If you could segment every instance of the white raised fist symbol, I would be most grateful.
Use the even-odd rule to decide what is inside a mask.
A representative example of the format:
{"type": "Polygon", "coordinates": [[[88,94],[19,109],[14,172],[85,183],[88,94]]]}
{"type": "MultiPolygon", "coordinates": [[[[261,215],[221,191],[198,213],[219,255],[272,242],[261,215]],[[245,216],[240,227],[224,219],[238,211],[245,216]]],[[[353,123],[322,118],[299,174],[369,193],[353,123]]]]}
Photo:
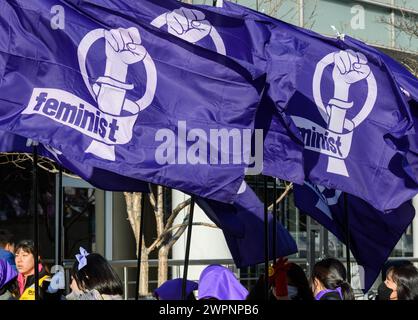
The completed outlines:
{"type": "Polygon", "coordinates": [[[114,29],[109,31],[105,30],[104,34],[106,42],[105,50],[106,54],[106,57],[112,61],[117,62],[115,61],[121,62],[127,65],[133,64],[142,61],[145,57],[147,52],[145,48],[141,44],[141,38],[138,29],[131,27],[133,28],[123,29],[124,28],[114,29]]]}
{"type": "Polygon", "coordinates": [[[167,24],[169,33],[178,37],[186,41],[193,43],[197,42],[205,37],[210,34],[212,26],[209,21],[205,20],[205,15],[201,12],[197,10],[190,9],[184,8],[174,10],[166,15],[167,24]]]}
{"type": "Polygon", "coordinates": [[[369,66],[367,65],[368,61],[364,54],[349,49],[345,51],[340,51],[334,54],[334,67],[332,76],[335,82],[338,83],[344,82],[349,85],[355,83],[368,77],[371,71],[369,66]]]}

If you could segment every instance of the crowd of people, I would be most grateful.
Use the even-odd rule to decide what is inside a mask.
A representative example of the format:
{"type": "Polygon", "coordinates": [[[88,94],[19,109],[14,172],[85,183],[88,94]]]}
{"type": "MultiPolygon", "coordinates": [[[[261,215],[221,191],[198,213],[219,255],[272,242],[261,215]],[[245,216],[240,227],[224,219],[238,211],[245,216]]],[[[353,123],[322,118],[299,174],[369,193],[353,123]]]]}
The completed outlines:
{"type": "MultiPolygon", "coordinates": [[[[279,258],[272,268],[268,270],[269,300],[298,300],[302,301],[317,300],[355,300],[354,292],[347,280],[346,268],[338,259],[329,258],[318,261],[314,266],[309,280],[300,265],[290,262],[284,258],[279,258]]],[[[39,289],[38,298],[44,300],[123,300],[123,287],[120,278],[105,258],[97,253],[89,253],[81,247],[71,270],[70,292],[66,295],[64,273],[60,271],[51,275],[39,256],[38,258],[39,289]]],[[[12,234],[4,230],[0,230],[0,300],[35,300],[35,253],[33,241],[28,240],[21,241],[15,246],[12,234]]],[[[203,270],[198,282],[186,281],[186,296],[188,300],[265,300],[265,276],[261,275],[256,284],[249,291],[243,286],[230,269],[220,265],[210,265],[203,270]]],[[[386,277],[379,286],[377,300],[418,300],[418,270],[412,263],[408,262],[389,266],[385,272],[386,277]]],[[[173,279],[165,282],[154,291],[154,298],[160,300],[182,300],[182,279],[173,279]]]]}
{"type": "MultiPolygon", "coordinates": [[[[271,269],[268,276],[269,292],[269,300],[294,300],[303,301],[326,300],[355,300],[354,292],[347,280],[346,268],[339,260],[332,258],[323,259],[314,265],[310,280],[306,276],[304,271],[299,265],[280,258],[271,269]]],[[[249,292],[228,268],[218,265],[210,265],[202,271],[199,282],[187,281],[186,294],[188,300],[202,300],[206,299],[219,300],[265,300],[265,278],[262,274],[255,285],[249,292]],[[192,293],[197,290],[197,297],[192,293]]],[[[379,285],[376,300],[418,300],[418,270],[409,261],[404,263],[392,266],[386,271],[386,279],[379,285]]],[[[166,282],[154,291],[154,296],[160,300],[180,300],[182,291],[182,279],[173,279],[166,282]]]]}

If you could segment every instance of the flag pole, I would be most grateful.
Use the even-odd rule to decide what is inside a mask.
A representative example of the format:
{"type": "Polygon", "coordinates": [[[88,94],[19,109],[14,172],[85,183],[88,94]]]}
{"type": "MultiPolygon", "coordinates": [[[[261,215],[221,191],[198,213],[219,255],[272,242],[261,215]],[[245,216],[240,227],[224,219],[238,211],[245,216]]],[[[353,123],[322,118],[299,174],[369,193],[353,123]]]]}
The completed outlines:
{"type": "Polygon", "coordinates": [[[139,298],[139,294],[140,278],[141,270],[142,250],[143,241],[144,227],[144,222],[145,202],[145,193],[142,193],[141,201],[140,226],[140,231],[138,243],[137,262],[137,269],[136,286],[135,299],[138,300],[139,298]]]}
{"type": "Polygon", "coordinates": [[[186,244],[186,248],[184,266],[182,284],[182,300],[186,300],[186,286],[188,270],[189,262],[189,258],[191,242],[192,229],[193,225],[193,219],[195,200],[192,194],[191,198],[189,214],[188,225],[187,239],[186,244]]]}
{"type": "Polygon", "coordinates": [[[32,168],[32,188],[33,210],[34,234],[34,260],[35,272],[34,276],[35,280],[35,300],[39,300],[39,271],[38,267],[39,261],[39,235],[38,212],[37,204],[38,200],[38,172],[37,168],[38,164],[38,155],[37,142],[32,141],[32,153],[33,157],[32,168]]]}
{"type": "Polygon", "coordinates": [[[57,260],[57,265],[61,265],[63,261],[63,252],[62,247],[63,243],[62,239],[63,233],[63,171],[62,166],[59,166],[59,171],[58,182],[59,186],[58,197],[58,221],[58,230],[56,242],[57,248],[57,256],[58,262],[57,260]]]}
{"type": "Polygon", "coordinates": [[[267,178],[268,177],[264,176],[264,228],[264,238],[265,260],[264,262],[265,266],[265,300],[268,300],[269,294],[269,281],[268,277],[269,265],[269,231],[268,218],[267,187],[267,178]]]}
{"type": "Polygon", "coordinates": [[[344,211],[345,219],[346,247],[346,253],[347,273],[347,281],[350,285],[351,283],[351,269],[350,248],[350,227],[349,223],[348,204],[347,194],[348,193],[344,192],[344,211]]]}
{"type": "Polygon", "coordinates": [[[278,179],[274,178],[273,191],[273,222],[272,229],[273,227],[272,236],[272,240],[273,238],[272,245],[272,251],[273,263],[275,263],[277,258],[276,256],[277,234],[277,229],[276,231],[277,225],[277,209],[276,205],[277,193],[277,180],[278,179]]]}

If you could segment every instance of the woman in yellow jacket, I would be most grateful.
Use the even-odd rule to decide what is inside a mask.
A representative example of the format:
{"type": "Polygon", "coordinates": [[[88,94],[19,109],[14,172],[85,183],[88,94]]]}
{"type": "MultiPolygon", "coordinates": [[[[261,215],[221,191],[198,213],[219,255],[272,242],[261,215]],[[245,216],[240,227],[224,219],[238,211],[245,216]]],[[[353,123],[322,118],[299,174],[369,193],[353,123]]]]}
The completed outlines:
{"type": "MultiPolygon", "coordinates": [[[[25,240],[20,242],[17,246],[15,252],[15,260],[17,269],[19,273],[17,279],[18,289],[19,293],[19,300],[35,300],[35,262],[34,255],[35,251],[33,242],[25,240]]],[[[50,281],[50,277],[41,262],[38,266],[39,274],[39,288],[42,288],[45,280],[50,281]]],[[[40,294],[41,294],[43,290],[40,290],[40,294]]]]}

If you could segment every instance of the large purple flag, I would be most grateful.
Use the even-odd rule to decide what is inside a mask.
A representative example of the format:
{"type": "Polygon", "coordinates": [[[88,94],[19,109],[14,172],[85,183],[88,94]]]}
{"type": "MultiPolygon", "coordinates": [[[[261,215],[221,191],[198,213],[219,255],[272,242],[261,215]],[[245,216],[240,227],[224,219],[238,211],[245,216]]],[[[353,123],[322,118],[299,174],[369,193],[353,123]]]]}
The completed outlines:
{"type": "Polygon", "coordinates": [[[405,151],[404,167],[418,182],[418,98],[418,79],[408,70],[398,62],[384,53],[378,50],[366,45],[362,42],[347,36],[345,38],[345,42],[349,43],[351,47],[367,52],[381,59],[390,73],[392,74],[394,78],[410,107],[410,111],[413,118],[414,126],[414,132],[407,134],[401,130],[396,136],[388,136],[386,140],[394,144],[394,148],[405,151]]]}
{"type": "Polygon", "coordinates": [[[243,180],[247,165],[246,136],[252,135],[256,111],[264,85],[264,70],[259,70],[249,62],[239,62],[224,55],[189,43],[186,39],[210,36],[208,30],[191,24],[183,39],[152,25],[150,21],[140,16],[133,17],[127,13],[146,11],[158,18],[162,12],[149,5],[148,1],[60,1],[46,0],[16,1],[0,1],[0,70],[2,77],[0,88],[0,129],[21,135],[52,147],[62,153],[66,159],[147,182],[163,185],[217,200],[232,203],[243,180]],[[236,139],[233,147],[228,145],[231,136],[236,139]]]}
{"type": "MultiPolygon", "coordinates": [[[[378,276],[382,267],[405,231],[414,218],[415,210],[410,201],[403,204],[398,208],[386,213],[380,212],[364,201],[354,196],[346,194],[349,226],[350,249],[358,264],[363,267],[364,273],[360,274],[364,280],[362,290],[368,291],[378,276]]],[[[341,242],[346,243],[346,216],[344,210],[344,197],[341,191],[328,189],[306,182],[303,186],[294,185],[295,204],[301,211],[310,216],[336,236],[341,242]]]]}
{"type": "MultiPolygon", "coordinates": [[[[109,191],[145,192],[150,193],[149,184],[147,183],[98,168],[91,167],[85,164],[80,163],[74,160],[69,161],[62,153],[49,146],[41,145],[38,146],[38,153],[42,156],[46,157],[56,162],[56,163],[69,170],[94,186],[101,189],[109,191]]],[[[34,150],[30,147],[31,142],[28,143],[28,139],[8,132],[0,131],[0,152],[13,152],[30,153],[34,150]]]]}
{"type": "MultiPolygon", "coordinates": [[[[213,222],[223,231],[227,244],[235,263],[238,268],[246,267],[264,262],[264,224],[264,205],[259,199],[250,186],[244,183],[234,204],[227,204],[199,197],[196,197],[196,202],[213,222]]],[[[270,261],[273,257],[273,242],[276,241],[276,257],[284,257],[296,253],[298,249],[295,241],[287,230],[277,221],[276,234],[276,240],[273,236],[273,217],[271,213],[268,220],[269,226],[269,255],[270,261]]]]}
{"type": "Polygon", "coordinates": [[[292,170],[296,163],[300,165],[301,160],[297,157],[301,152],[304,146],[300,143],[290,143],[298,140],[291,137],[279,113],[275,110],[274,106],[280,106],[284,108],[295,90],[294,83],[299,61],[297,48],[293,47],[288,36],[275,34],[271,42],[273,24],[260,25],[243,17],[208,6],[191,5],[174,0],[126,0],[121,5],[119,0],[72,0],[80,5],[88,7],[93,3],[97,6],[105,6],[111,8],[121,8],[122,12],[132,19],[141,19],[149,21],[151,25],[178,38],[229,57],[246,67],[250,64],[254,64],[257,68],[266,72],[268,65],[272,65],[271,60],[274,59],[274,64],[281,65],[280,72],[274,71],[274,77],[270,77],[270,71],[267,75],[267,82],[273,84],[276,89],[272,91],[267,87],[257,112],[255,128],[264,130],[262,137],[259,130],[255,138],[257,142],[253,143],[254,156],[250,161],[248,174],[257,174],[261,173],[300,183],[304,181],[303,171],[292,170]],[[187,37],[191,25],[195,25],[210,34],[206,37],[187,37]],[[155,18],[155,12],[160,13],[155,18]],[[264,145],[259,142],[264,139],[264,145]]]}
{"type": "MultiPolygon", "coordinates": [[[[259,14],[263,19],[258,18],[258,13],[241,6],[225,1],[223,8],[201,5],[197,5],[198,9],[224,15],[226,21],[245,21],[245,25],[234,23],[225,23],[219,27],[219,33],[228,39],[240,38],[242,43],[238,51],[232,50],[226,52],[227,56],[240,60],[251,57],[251,61],[261,68],[266,70],[266,78],[267,86],[257,111],[255,128],[263,130],[263,136],[262,153],[257,148],[261,147],[258,139],[253,145],[256,161],[249,174],[261,173],[297,183],[302,184],[304,180],[303,161],[301,154],[303,150],[303,145],[299,139],[292,134],[291,128],[295,128],[292,122],[281,114],[285,108],[296,89],[296,77],[302,58],[297,41],[286,33],[276,32],[276,27],[265,15],[259,14]]],[[[197,43],[208,48],[206,43],[197,43]]]]}
{"type": "MultiPolygon", "coordinates": [[[[339,189],[359,197],[368,202],[381,211],[395,209],[418,193],[418,184],[405,167],[406,157],[403,150],[388,143],[388,137],[408,136],[414,134],[414,120],[404,95],[386,62],[377,55],[341,38],[335,39],[325,37],[313,32],[286,23],[225,0],[224,7],[212,10],[244,17],[253,25],[263,28],[270,24],[271,36],[269,45],[266,49],[268,94],[282,118],[282,123],[287,127],[288,131],[277,125],[278,131],[288,135],[288,139],[270,139],[271,143],[278,150],[293,150],[289,157],[298,159],[290,169],[291,176],[300,178],[291,181],[301,184],[300,177],[333,189],[339,189]],[[285,53],[290,64],[296,64],[297,72],[288,75],[295,78],[291,82],[294,86],[287,91],[292,94],[285,106],[278,104],[281,88],[275,86],[274,79],[281,79],[282,73],[287,71],[287,66],[281,59],[281,52],[285,53]]],[[[269,156],[270,163],[283,163],[281,154],[269,156]]],[[[283,178],[279,168],[278,174],[268,173],[280,178],[283,178]]]]}
{"type": "MultiPolygon", "coordinates": [[[[408,137],[406,142],[405,139],[401,139],[401,144],[400,142],[401,148],[403,145],[405,150],[406,156],[406,160],[404,163],[405,171],[406,169],[418,184],[418,134],[415,134],[406,136],[408,137]]],[[[409,104],[411,107],[411,112],[414,118],[414,123],[415,131],[418,133],[418,100],[409,99],[409,104]]]]}
{"type": "Polygon", "coordinates": [[[381,51],[367,45],[363,42],[348,36],[344,36],[344,41],[352,47],[358,49],[356,50],[361,50],[381,59],[385,66],[392,75],[407,99],[409,98],[413,100],[418,102],[418,79],[408,70],[400,63],[381,51]]]}
{"type": "Polygon", "coordinates": [[[126,0],[122,1],[116,0],[65,0],[65,2],[74,4],[89,14],[93,14],[97,8],[104,8],[117,11],[126,18],[136,22],[142,21],[161,31],[188,42],[234,59],[249,69],[253,69],[255,64],[259,70],[264,71],[266,64],[264,50],[264,44],[255,47],[252,42],[258,38],[262,41],[270,31],[263,29],[255,29],[248,25],[244,18],[224,15],[220,12],[214,12],[210,7],[198,6],[175,0],[126,0]],[[253,32],[262,32],[257,34],[253,32]]]}

